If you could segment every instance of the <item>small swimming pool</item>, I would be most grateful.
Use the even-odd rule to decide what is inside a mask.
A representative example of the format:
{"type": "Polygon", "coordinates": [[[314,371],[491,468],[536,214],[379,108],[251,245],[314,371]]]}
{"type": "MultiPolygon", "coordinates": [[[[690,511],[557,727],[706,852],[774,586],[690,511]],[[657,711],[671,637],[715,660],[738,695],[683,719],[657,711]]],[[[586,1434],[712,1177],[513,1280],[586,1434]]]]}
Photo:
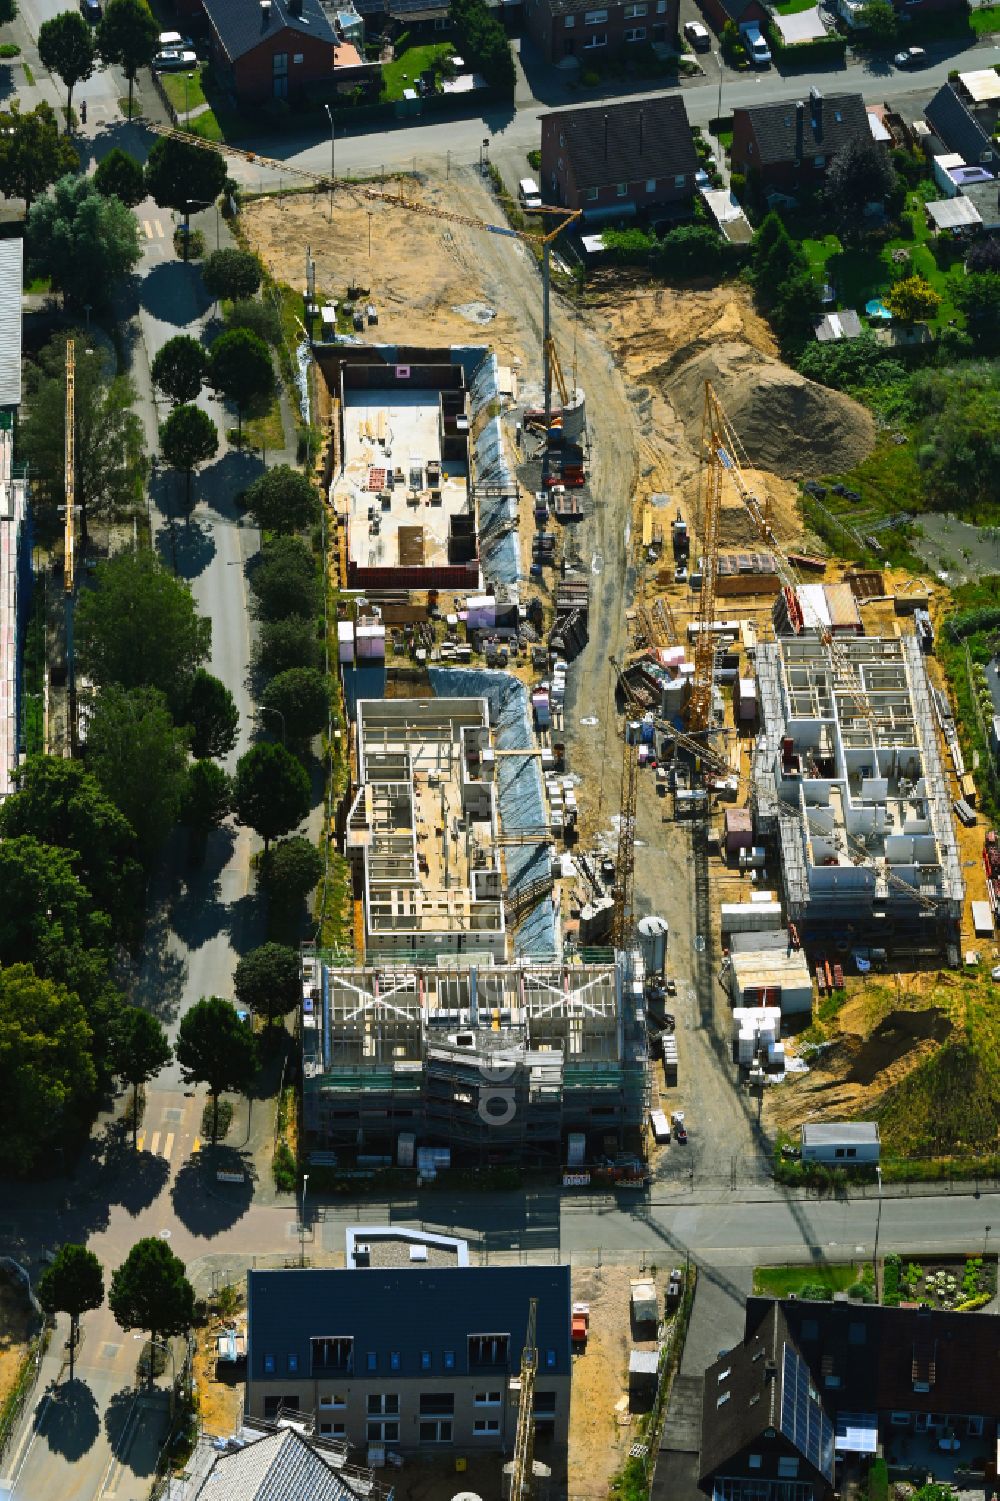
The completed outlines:
{"type": "Polygon", "coordinates": [[[866,314],[870,317],[885,320],[890,320],[892,316],[891,312],[887,308],[881,298],[874,298],[867,302],[865,308],[866,314]]]}

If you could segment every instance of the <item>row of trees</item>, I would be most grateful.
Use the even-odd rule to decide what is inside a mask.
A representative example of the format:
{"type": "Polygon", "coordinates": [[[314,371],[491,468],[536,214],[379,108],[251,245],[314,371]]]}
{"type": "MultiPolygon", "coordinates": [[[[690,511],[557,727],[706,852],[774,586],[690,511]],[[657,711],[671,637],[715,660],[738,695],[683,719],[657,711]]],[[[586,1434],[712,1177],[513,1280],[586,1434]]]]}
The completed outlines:
{"type": "MultiPolygon", "coordinates": [[[[107,1298],[116,1321],[125,1330],[139,1329],[149,1332],[151,1344],[187,1332],[195,1321],[195,1298],[184,1264],[158,1237],[148,1237],[136,1242],[123,1263],[113,1272],[107,1298]]],[[[41,1306],[50,1318],[62,1311],[70,1316],[70,1377],[72,1381],[80,1317],[86,1312],[100,1308],[105,1298],[104,1271],[96,1255],[81,1244],[64,1244],[39,1279],[36,1292],[41,1306]]]]}
{"type": "Polygon", "coordinates": [[[140,68],[150,63],[157,48],[159,27],[145,0],[109,0],[99,24],[94,31],[78,10],[67,10],[44,22],[39,29],[38,40],[39,57],[46,68],[61,79],[67,91],[67,115],[71,118],[73,92],[76,85],[89,79],[99,63],[119,65],[125,73],[129,87],[129,116],[131,120],[134,82],[140,68]]]}

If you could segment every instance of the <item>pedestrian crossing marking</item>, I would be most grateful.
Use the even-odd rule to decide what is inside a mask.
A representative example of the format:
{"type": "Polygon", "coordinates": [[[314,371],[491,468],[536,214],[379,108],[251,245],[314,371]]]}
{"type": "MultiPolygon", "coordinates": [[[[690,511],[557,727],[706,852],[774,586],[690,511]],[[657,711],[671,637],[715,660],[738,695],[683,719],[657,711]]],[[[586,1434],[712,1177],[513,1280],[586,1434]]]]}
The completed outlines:
{"type": "Polygon", "coordinates": [[[142,1152],[144,1149],[145,1137],[145,1133],[140,1133],[137,1138],[137,1151],[142,1152]]]}
{"type": "Polygon", "coordinates": [[[192,1155],[197,1154],[200,1150],[201,1145],[200,1138],[196,1136],[192,1148],[192,1155]]]}
{"type": "Polygon", "coordinates": [[[172,1151],[174,1140],[174,1133],[169,1133],[166,1137],[162,1154],[164,1158],[169,1159],[172,1151]]]}
{"type": "Polygon", "coordinates": [[[152,1134],[150,1145],[150,1150],[153,1155],[157,1155],[159,1143],[160,1133],[157,1131],[152,1134]]]}

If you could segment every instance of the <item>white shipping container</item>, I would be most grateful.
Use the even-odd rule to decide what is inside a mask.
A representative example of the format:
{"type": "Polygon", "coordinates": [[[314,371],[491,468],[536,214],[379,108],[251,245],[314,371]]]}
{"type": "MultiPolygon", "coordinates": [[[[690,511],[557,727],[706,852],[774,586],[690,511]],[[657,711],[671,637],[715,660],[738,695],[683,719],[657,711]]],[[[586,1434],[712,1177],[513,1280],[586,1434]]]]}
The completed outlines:
{"type": "Polygon", "coordinates": [[[354,627],[351,621],[338,621],[338,658],[341,663],[352,664],[355,659],[354,627]]]}

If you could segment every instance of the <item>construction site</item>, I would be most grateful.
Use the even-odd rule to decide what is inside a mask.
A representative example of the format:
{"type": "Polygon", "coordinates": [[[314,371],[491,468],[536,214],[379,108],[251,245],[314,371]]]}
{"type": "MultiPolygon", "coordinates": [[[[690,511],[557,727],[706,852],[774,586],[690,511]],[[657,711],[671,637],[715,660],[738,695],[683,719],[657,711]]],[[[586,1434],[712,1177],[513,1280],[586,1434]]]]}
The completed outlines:
{"type": "MultiPolygon", "coordinates": [[[[452,793],[428,782],[439,749],[372,778],[365,701],[344,673],[346,702],[356,704],[349,819],[339,829],[354,872],[354,953],[319,957],[306,1053],[307,1128],[326,1143],[356,1141],[368,1068],[381,1102],[370,1112],[374,1155],[397,1161],[401,1133],[430,1146],[445,1123],[428,1081],[440,1066],[459,1112],[476,1109],[468,1058],[507,1046],[518,1053],[518,1088],[538,1104],[520,1144],[503,1143],[502,1160],[554,1160],[586,1171],[621,1151],[645,1157],[657,1182],[768,1175],[775,1099],[784,1121],[811,1065],[796,1037],[827,998],[850,996],[871,972],[961,964],[974,937],[971,904],[985,894],[980,833],[955,823],[954,807],[971,793],[929,627],[946,597],[937,586],[899,570],[854,568],[833,555],[802,522],[800,483],[862,463],[877,440],[868,410],[788,368],[739,285],[681,292],[602,272],[576,302],[555,293],[540,237],[491,231],[502,211],[478,174],[467,170],[410,184],[397,197],[337,191],[332,222],[320,197],[251,204],[245,231],[277,280],[294,281],[310,244],[317,304],[344,297],[347,274],[378,307],[378,328],[315,342],[317,409],[332,438],[327,468],[344,633],[382,632],[385,709],[428,700],[485,700],[493,750],[520,748],[521,760],[497,758],[491,810],[475,831],[465,816],[467,795],[484,796],[453,737],[445,758],[456,778],[452,793]],[[607,1129],[573,1098],[567,1040],[543,1030],[527,1004],[488,1021],[477,995],[491,964],[515,991],[558,973],[568,1007],[590,965],[606,969],[616,1068],[642,1082],[617,1091],[607,1129]],[[416,909],[456,922],[451,962],[465,994],[442,1025],[471,1035],[472,1043],[441,1042],[426,1008],[446,962],[411,921],[416,909]],[[653,1142],[648,1110],[694,1124],[685,1154],[653,1142]],[[466,457],[445,453],[445,399],[464,402],[466,457]],[[416,995],[404,1039],[390,1040],[384,993],[416,995]],[[370,881],[381,848],[407,895],[383,900],[370,881]],[[636,929],[645,917],[663,920],[665,954],[640,949],[636,929]],[[455,523],[473,518],[473,551],[454,562],[455,523]],[[530,810],[504,806],[513,783],[531,787],[530,810]],[[371,224],[377,253],[369,273],[359,251],[371,224]],[[584,1162],[570,1162],[570,1137],[584,1133],[584,1162]],[[642,965],[641,995],[623,1007],[642,965]],[[563,1103],[545,1115],[547,1089],[563,1103]],[[755,1023],[733,1012],[771,1012],[755,1023]]],[[[581,1007],[583,1059],[606,1065],[605,1021],[581,1007]]],[[[474,1160],[490,1160],[477,1123],[462,1138],[474,1160]]]]}

